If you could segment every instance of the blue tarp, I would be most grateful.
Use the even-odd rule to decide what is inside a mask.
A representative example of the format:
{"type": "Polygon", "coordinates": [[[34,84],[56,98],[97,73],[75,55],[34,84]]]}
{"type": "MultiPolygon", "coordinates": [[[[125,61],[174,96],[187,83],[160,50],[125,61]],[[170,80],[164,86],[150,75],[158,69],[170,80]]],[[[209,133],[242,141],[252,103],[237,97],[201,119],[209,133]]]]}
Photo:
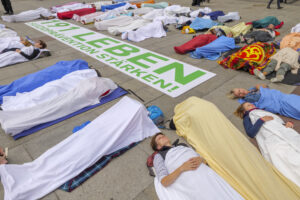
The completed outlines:
{"type": "Polygon", "coordinates": [[[59,79],[65,75],[72,72],[77,70],[88,69],[88,64],[86,61],[82,60],[74,60],[72,61],[61,61],[56,63],[56,64],[39,71],[25,76],[21,78],[16,80],[9,84],[0,86],[0,104],[2,104],[3,100],[3,96],[15,96],[17,92],[18,93],[27,92],[31,91],[41,86],[50,81],[56,80],[59,79]]]}
{"type": "Polygon", "coordinates": [[[110,95],[107,96],[102,98],[100,101],[100,103],[90,106],[83,108],[75,112],[61,118],[57,119],[53,121],[38,125],[30,129],[24,131],[12,137],[15,139],[15,140],[20,138],[34,133],[40,130],[48,127],[55,124],[79,114],[91,109],[109,102],[122,96],[128,93],[127,91],[119,87],[117,89],[113,91],[110,95]]]}
{"type": "MultiPolygon", "coordinates": [[[[263,109],[270,112],[299,120],[300,120],[300,97],[299,95],[291,94],[285,94],[278,90],[260,87],[260,90],[261,96],[258,102],[254,103],[254,105],[258,108],[263,109]]],[[[245,101],[241,99],[239,102],[242,103],[245,101]]]]}
{"type": "Polygon", "coordinates": [[[235,44],[234,38],[230,38],[225,36],[221,36],[212,42],[204,46],[198,48],[193,52],[192,52],[190,56],[197,59],[205,58],[209,60],[215,60],[219,58],[223,52],[225,52],[238,47],[235,44]]]}
{"type": "Polygon", "coordinates": [[[206,15],[210,16],[211,20],[217,20],[219,16],[224,16],[225,15],[223,11],[214,11],[206,14],[202,12],[201,13],[203,16],[206,15]]]}
{"type": "Polygon", "coordinates": [[[124,6],[127,4],[125,3],[120,3],[118,4],[104,5],[101,6],[101,11],[104,12],[107,10],[112,10],[119,7],[124,6]]]}
{"type": "Polygon", "coordinates": [[[191,28],[195,30],[199,30],[208,29],[214,26],[217,26],[218,24],[218,23],[213,21],[209,19],[205,19],[197,17],[195,20],[194,19],[190,25],[190,29],[191,28]]]}

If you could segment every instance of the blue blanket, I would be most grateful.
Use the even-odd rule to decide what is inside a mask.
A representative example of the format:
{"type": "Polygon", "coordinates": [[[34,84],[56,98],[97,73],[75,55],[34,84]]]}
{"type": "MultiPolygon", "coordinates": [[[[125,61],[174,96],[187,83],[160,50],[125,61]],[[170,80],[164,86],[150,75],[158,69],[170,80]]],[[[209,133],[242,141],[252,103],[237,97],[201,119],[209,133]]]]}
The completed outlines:
{"type": "Polygon", "coordinates": [[[214,26],[217,26],[218,24],[218,23],[213,21],[209,19],[205,19],[197,17],[195,20],[194,19],[190,25],[190,29],[191,28],[195,30],[199,30],[208,29],[214,26]]]}
{"type": "Polygon", "coordinates": [[[101,11],[104,12],[107,10],[112,10],[119,7],[126,5],[126,3],[120,3],[118,4],[104,5],[101,6],[101,11]]]}
{"type": "Polygon", "coordinates": [[[238,47],[235,44],[234,38],[230,38],[225,36],[221,36],[212,42],[204,46],[198,48],[193,52],[192,52],[190,56],[193,58],[198,59],[205,58],[209,60],[215,60],[219,58],[223,52],[225,52],[238,47]]]}
{"type": "Polygon", "coordinates": [[[0,104],[2,104],[3,100],[3,96],[15,96],[17,92],[18,93],[27,92],[31,91],[43,85],[48,82],[59,79],[65,75],[72,72],[77,70],[88,69],[88,64],[86,61],[82,60],[75,60],[71,61],[61,61],[56,63],[56,64],[39,71],[25,76],[21,78],[16,80],[9,84],[0,86],[0,104]]]}
{"type": "Polygon", "coordinates": [[[206,15],[210,16],[211,20],[217,20],[219,16],[224,16],[225,15],[223,11],[214,11],[206,14],[202,12],[201,13],[203,16],[206,15]]]}

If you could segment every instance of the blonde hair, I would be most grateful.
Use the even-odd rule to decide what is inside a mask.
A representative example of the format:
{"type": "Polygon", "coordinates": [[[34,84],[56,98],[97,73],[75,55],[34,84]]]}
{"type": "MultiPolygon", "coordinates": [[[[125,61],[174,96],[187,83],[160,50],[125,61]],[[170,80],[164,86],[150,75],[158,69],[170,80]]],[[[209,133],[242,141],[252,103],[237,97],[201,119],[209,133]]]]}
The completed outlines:
{"type": "Polygon", "coordinates": [[[245,102],[239,106],[234,113],[234,115],[235,115],[240,118],[243,119],[245,111],[245,110],[244,106],[246,102],[245,102]]]}
{"type": "Polygon", "coordinates": [[[237,99],[238,97],[234,95],[234,91],[233,90],[235,89],[232,89],[229,93],[228,92],[226,96],[231,99],[237,99]]]}

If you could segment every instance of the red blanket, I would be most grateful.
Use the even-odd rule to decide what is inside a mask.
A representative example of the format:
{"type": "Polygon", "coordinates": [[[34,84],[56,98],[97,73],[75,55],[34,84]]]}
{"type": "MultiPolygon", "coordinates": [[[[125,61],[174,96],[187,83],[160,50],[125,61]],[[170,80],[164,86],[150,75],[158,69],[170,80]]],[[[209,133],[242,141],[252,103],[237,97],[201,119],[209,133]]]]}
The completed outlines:
{"type": "Polygon", "coordinates": [[[57,13],[57,17],[60,19],[70,19],[72,18],[74,14],[76,14],[80,16],[86,15],[92,13],[96,12],[96,8],[92,7],[94,8],[84,8],[76,10],[70,11],[65,12],[57,13]]]}
{"type": "Polygon", "coordinates": [[[208,44],[217,39],[217,36],[210,34],[203,34],[195,37],[191,40],[184,44],[180,46],[174,47],[175,52],[179,54],[184,54],[195,50],[196,48],[201,47],[208,44]]]}

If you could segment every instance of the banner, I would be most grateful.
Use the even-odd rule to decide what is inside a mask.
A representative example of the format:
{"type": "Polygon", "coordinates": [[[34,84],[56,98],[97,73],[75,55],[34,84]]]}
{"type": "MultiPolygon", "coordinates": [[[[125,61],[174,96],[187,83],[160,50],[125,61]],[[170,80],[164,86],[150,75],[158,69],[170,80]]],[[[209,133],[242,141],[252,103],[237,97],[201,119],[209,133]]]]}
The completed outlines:
{"type": "Polygon", "coordinates": [[[31,22],[25,24],[48,35],[94,58],[105,64],[126,74],[162,92],[172,97],[176,97],[196,86],[213,77],[216,74],[210,72],[168,57],[125,42],[90,30],[61,20],[54,19],[54,20],[31,22]]]}

